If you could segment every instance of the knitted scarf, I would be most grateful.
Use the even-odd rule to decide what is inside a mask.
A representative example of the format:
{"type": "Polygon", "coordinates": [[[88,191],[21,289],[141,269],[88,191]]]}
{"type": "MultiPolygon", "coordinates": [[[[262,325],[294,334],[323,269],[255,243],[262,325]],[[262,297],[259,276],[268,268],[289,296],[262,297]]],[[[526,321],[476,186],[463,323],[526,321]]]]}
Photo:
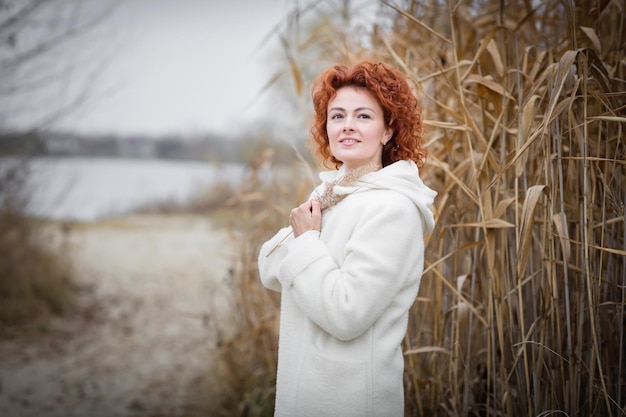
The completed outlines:
{"type": "Polygon", "coordinates": [[[323,193],[312,198],[320,202],[321,210],[323,211],[335,205],[347,196],[347,194],[337,195],[334,191],[334,186],[348,186],[353,184],[361,177],[366,174],[377,170],[381,168],[381,164],[372,162],[356,169],[347,172],[344,176],[326,184],[323,193]]]}

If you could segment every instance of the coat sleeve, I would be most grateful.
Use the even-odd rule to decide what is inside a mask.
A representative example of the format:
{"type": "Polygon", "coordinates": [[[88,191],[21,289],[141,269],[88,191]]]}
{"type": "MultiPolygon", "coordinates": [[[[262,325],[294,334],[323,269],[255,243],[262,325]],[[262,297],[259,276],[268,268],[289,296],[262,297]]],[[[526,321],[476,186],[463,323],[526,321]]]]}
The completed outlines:
{"type": "Polygon", "coordinates": [[[282,288],[277,276],[278,268],[281,262],[284,258],[286,254],[286,245],[293,240],[293,235],[291,227],[286,227],[281,229],[269,240],[264,243],[260,249],[258,259],[259,273],[262,284],[267,288],[274,291],[280,292],[282,288]]]}
{"type": "Polygon", "coordinates": [[[298,306],[309,318],[326,331],[341,340],[348,340],[360,336],[380,317],[401,291],[407,288],[417,291],[423,267],[423,223],[419,210],[404,196],[399,196],[360,208],[359,218],[344,249],[345,256],[341,266],[334,260],[323,240],[305,240],[292,242],[275,272],[284,291],[289,291],[298,306]]]}

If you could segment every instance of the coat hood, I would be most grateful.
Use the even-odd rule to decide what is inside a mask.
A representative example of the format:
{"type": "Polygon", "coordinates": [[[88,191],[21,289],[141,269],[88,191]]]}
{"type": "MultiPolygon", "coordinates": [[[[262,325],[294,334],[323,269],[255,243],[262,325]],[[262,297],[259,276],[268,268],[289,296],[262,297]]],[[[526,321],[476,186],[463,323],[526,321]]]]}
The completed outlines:
{"type": "MultiPolygon", "coordinates": [[[[429,207],[434,201],[437,192],[425,185],[419,175],[418,167],[413,161],[401,160],[387,166],[379,170],[364,175],[352,184],[347,186],[334,185],[333,191],[338,195],[342,195],[379,189],[383,189],[397,191],[412,201],[423,216],[424,222],[424,234],[428,233],[434,229],[434,216],[429,207]]],[[[343,176],[345,171],[343,166],[338,170],[321,172],[319,176],[323,183],[318,186],[312,195],[324,189],[325,185],[343,176]]]]}

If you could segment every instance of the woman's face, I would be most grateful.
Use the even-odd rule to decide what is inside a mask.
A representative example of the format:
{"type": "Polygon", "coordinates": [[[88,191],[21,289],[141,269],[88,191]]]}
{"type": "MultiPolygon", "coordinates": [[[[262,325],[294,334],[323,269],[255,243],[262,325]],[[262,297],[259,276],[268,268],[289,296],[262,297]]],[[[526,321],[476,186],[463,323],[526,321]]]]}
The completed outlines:
{"type": "Polygon", "coordinates": [[[343,87],[336,91],[336,96],[329,102],[327,112],[327,122],[326,126],[330,149],[333,156],[344,164],[347,170],[353,170],[370,163],[382,164],[382,146],[392,137],[393,131],[386,126],[384,119],[383,109],[373,95],[365,89],[350,87],[343,87]]]}

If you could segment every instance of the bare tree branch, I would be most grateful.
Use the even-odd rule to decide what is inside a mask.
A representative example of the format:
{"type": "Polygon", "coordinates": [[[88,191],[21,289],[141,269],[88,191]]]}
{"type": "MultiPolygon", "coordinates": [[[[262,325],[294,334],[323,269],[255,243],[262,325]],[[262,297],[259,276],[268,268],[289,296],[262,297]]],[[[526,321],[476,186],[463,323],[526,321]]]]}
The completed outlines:
{"type": "Polygon", "coordinates": [[[31,0],[8,2],[0,1],[0,131],[5,130],[9,124],[26,115],[33,119],[31,124],[47,125],[66,116],[87,102],[94,90],[96,82],[107,66],[107,60],[102,51],[92,51],[80,48],[78,54],[71,50],[85,38],[91,35],[109,19],[121,4],[121,0],[107,0],[103,2],[88,2],[81,0],[31,0]]]}

